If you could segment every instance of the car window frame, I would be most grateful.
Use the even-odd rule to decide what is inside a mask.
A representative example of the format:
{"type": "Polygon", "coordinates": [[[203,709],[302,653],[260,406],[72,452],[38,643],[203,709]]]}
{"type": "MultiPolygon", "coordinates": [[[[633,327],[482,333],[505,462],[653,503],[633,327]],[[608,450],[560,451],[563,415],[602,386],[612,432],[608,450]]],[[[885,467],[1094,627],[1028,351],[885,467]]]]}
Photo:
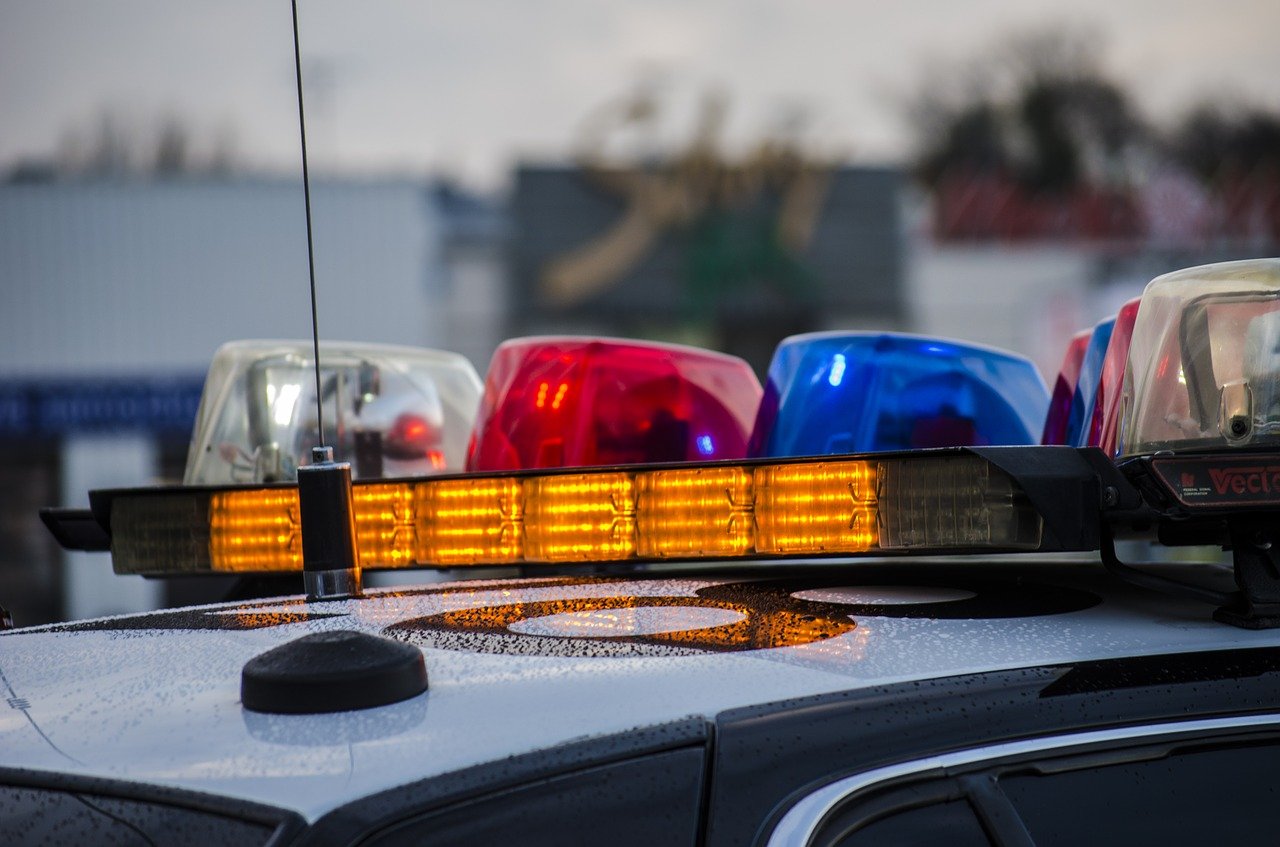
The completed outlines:
{"type": "Polygon", "coordinates": [[[844,777],[807,794],[788,809],[768,836],[765,847],[807,847],[828,820],[845,805],[873,792],[921,780],[952,778],[960,771],[971,771],[1024,761],[1049,753],[1056,757],[1091,754],[1125,747],[1168,742],[1187,743],[1199,740],[1219,741],[1236,737],[1243,730],[1252,735],[1269,731],[1280,732],[1279,712],[1118,726],[1104,729],[1043,736],[969,748],[889,765],[844,777]]]}

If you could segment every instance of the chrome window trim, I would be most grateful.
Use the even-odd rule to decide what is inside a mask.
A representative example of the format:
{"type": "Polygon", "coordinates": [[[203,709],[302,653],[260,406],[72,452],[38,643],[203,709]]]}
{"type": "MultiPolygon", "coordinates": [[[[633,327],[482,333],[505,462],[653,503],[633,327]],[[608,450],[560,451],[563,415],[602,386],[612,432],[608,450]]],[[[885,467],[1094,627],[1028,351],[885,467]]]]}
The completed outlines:
{"type": "Polygon", "coordinates": [[[1044,737],[973,748],[888,766],[846,777],[809,794],[791,807],[770,834],[766,847],[805,847],[824,818],[839,804],[853,795],[891,780],[934,772],[941,776],[947,769],[1079,746],[1094,746],[1109,742],[1174,736],[1201,732],[1272,726],[1280,727],[1280,713],[1130,726],[1044,737]]]}

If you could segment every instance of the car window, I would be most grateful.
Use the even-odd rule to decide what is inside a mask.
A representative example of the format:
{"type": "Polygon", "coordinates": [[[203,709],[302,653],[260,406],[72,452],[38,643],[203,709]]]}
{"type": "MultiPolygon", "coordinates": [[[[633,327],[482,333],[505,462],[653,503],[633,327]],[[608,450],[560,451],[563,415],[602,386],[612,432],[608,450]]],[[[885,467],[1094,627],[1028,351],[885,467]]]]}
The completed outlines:
{"type": "Polygon", "coordinates": [[[868,847],[887,844],[920,847],[987,847],[990,842],[962,785],[953,779],[935,779],[897,785],[859,795],[837,805],[827,814],[809,843],[818,847],[868,847]]]}
{"type": "Polygon", "coordinates": [[[886,783],[866,782],[826,812],[807,843],[820,847],[860,847],[877,844],[912,845],[1006,845],[1046,847],[1098,843],[1188,845],[1231,843],[1272,843],[1280,825],[1280,783],[1272,775],[1280,744],[1273,731],[1262,734],[1188,738],[1124,744],[1121,738],[1055,756],[1048,749],[1036,758],[956,761],[944,764],[950,775],[939,778],[937,760],[923,771],[931,776],[903,780],[899,766],[886,783]]]}
{"type": "Polygon", "coordinates": [[[986,847],[990,844],[968,803],[962,799],[901,811],[868,822],[830,843],[832,847],[876,847],[880,845],[894,845],[898,847],[986,847]]]}
{"type": "Polygon", "coordinates": [[[1273,843],[1280,828],[1280,784],[1274,775],[1280,743],[1179,751],[1149,759],[1047,773],[1035,771],[1002,775],[998,784],[1020,814],[1037,847],[1099,843],[1185,845],[1244,843],[1273,843]]]}

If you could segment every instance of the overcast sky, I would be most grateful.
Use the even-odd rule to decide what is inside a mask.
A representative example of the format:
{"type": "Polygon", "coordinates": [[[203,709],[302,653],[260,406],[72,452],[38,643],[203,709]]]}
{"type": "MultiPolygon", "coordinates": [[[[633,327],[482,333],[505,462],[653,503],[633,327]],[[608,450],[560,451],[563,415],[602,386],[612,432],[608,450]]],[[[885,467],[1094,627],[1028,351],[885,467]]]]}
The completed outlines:
{"type": "MultiPolygon", "coordinates": [[[[689,132],[697,96],[713,87],[728,94],[731,105],[730,140],[745,145],[789,105],[800,104],[813,116],[812,133],[831,152],[871,161],[899,160],[906,154],[901,99],[919,89],[931,66],[946,66],[988,51],[1005,33],[1045,27],[1091,27],[1103,38],[1106,70],[1131,89],[1145,115],[1165,121],[1196,99],[1231,97],[1280,110],[1280,3],[1275,0],[905,0],[875,3],[814,0],[454,0],[439,2],[303,0],[300,10],[313,162],[363,171],[450,171],[480,186],[499,186],[516,158],[565,158],[591,110],[629,90],[644,76],[660,72],[670,99],[667,124],[671,133],[689,132]]],[[[0,168],[53,151],[71,130],[85,131],[105,107],[145,125],[170,112],[210,137],[231,133],[241,159],[257,167],[293,168],[297,153],[289,4],[284,0],[0,0],[0,168]]]]}

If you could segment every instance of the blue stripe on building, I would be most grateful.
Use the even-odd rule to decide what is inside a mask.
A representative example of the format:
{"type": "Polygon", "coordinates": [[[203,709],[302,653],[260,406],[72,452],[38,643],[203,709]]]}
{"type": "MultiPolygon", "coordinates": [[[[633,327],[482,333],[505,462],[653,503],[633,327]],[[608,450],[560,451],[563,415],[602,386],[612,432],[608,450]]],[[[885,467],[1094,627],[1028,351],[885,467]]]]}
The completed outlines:
{"type": "Polygon", "coordinates": [[[0,381],[0,437],[51,438],[80,433],[126,432],[188,437],[192,431],[204,382],[203,376],[188,377],[90,378],[0,381]]]}

